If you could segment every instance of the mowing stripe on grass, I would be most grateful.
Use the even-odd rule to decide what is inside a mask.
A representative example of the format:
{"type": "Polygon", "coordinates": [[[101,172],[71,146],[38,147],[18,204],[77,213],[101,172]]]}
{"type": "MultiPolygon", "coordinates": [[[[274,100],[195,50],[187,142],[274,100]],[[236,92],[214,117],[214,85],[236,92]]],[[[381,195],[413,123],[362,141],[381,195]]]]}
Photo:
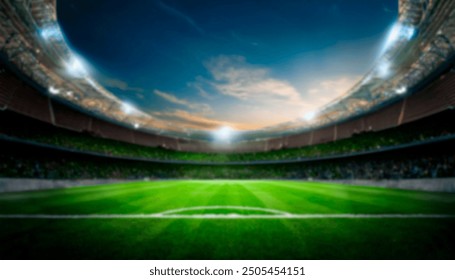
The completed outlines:
{"type": "Polygon", "coordinates": [[[84,214],[64,215],[42,214],[0,214],[0,219],[451,219],[455,218],[455,215],[443,214],[290,214],[262,215],[254,214],[250,215],[236,214],[193,214],[189,215],[175,214],[159,214],[84,214]]]}

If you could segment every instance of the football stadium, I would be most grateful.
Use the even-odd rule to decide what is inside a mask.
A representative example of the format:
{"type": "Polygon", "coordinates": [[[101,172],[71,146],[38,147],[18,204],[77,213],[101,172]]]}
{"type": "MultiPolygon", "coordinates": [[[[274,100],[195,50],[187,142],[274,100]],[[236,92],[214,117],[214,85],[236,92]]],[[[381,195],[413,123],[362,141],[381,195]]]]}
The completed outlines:
{"type": "Polygon", "coordinates": [[[66,260],[119,259],[298,260],[455,259],[455,0],[314,1],[145,1],[1,0],[0,11],[0,260],[66,260]]]}

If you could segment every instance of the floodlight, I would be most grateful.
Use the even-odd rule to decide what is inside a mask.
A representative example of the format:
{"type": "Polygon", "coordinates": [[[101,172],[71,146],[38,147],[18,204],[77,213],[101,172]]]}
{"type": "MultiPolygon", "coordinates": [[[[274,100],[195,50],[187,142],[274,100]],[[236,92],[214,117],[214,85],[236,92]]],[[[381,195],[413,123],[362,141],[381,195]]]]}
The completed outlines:
{"type": "Polygon", "coordinates": [[[391,67],[390,62],[386,61],[382,61],[384,62],[380,62],[377,68],[377,73],[379,77],[384,78],[388,78],[386,77],[390,76],[391,72],[390,65],[391,67]]]}
{"type": "Polygon", "coordinates": [[[414,36],[416,32],[416,29],[412,26],[407,25],[403,25],[401,31],[401,35],[404,39],[409,40],[411,40],[414,36]]]}
{"type": "Polygon", "coordinates": [[[234,130],[231,127],[227,126],[222,126],[224,127],[220,127],[217,131],[214,132],[215,141],[216,140],[220,142],[229,142],[232,138],[234,134],[234,130]]]}
{"type": "Polygon", "coordinates": [[[405,86],[403,86],[395,90],[396,94],[400,95],[406,93],[407,89],[405,86]]]}
{"type": "Polygon", "coordinates": [[[311,112],[309,112],[304,115],[304,119],[307,121],[311,121],[316,117],[317,113],[313,111],[311,112]]]}
{"type": "Polygon", "coordinates": [[[416,32],[416,28],[411,25],[408,25],[397,22],[392,27],[390,31],[384,44],[384,50],[388,49],[389,47],[395,43],[400,40],[411,40],[414,36],[416,32]]]}
{"type": "Polygon", "coordinates": [[[49,89],[48,89],[51,94],[55,95],[60,93],[60,90],[54,87],[55,86],[50,86],[49,89]]]}
{"type": "Polygon", "coordinates": [[[387,39],[386,40],[386,46],[389,46],[394,43],[400,38],[400,34],[401,24],[397,23],[395,24],[394,24],[388,35],[387,39]]]}
{"type": "Polygon", "coordinates": [[[58,25],[50,25],[43,28],[39,31],[40,35],[43,39],[48,40],[54,38],[59,38],[61,37],[61,33],[60,29],[58,25]]]}
{"type": "Polygon", "coordinates": [[[70,60],[70,61],[65,63],[66,65],[67,71],[72,75],[77,77],[86,76],[87,72],[82,61],[78,58],[75,56],[73,56],[70,60]]]}
{"type": "Polygon", "coordinates": [[[132,113],[136,110],[131,104],[123,102],[121,107],[122,111],[126,114],[130,114],[132,113]]]}
{"type": "Polygon", "coordinates": [[[141,126],[137,123],[134,123],[134,128],[137,129],[141,126]]]}

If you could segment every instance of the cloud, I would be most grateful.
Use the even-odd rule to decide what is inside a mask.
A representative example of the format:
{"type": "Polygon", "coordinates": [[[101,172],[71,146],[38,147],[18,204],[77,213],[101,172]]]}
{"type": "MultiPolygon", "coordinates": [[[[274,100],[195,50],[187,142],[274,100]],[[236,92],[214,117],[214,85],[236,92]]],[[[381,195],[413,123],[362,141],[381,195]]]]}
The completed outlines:
{"type": "Polygon", "coordinates": [[[211,100],[215,99],[216,98],[212,95],[208,93],[204,90],[202,88],[198,91],[198,95],[206,99],[211,100]]]}
{"type": "Polygon", "coordinates": [[[335,78],[331,78],[320,80],[312,84],[310,88],[306,91],[307,93],[307,99],[311,99],[314,106],[320,107],[347,93],[361,78],[361,76],[354,75],[350,76],[340,76],[335,78]]]}
{"type": "MultiPolygon", "coordinates": [[[[258,128],[265,128],[286,123],[286,127],[293,127],[302,123],[303,117],[310,112],[316,111],[335,99],[346,93],[360,78],[360,76],[347,76],[323,77],[308,84],[301,88],[301,99],[295,102],[276,100],[266,103],[260,103],[256,102],[252,103],[234,103],[221,112],[217,111],[217,117],[222,118],[231,122],[242,123],[247,123],[258,128]],[[236,112],[236,114],[231,114],[231,112],[236,112]]],[[[267,100],[271,100],[264,97],[267,100]]]]}
{"type": "Polygon", "coordinates": [[[211,59],[205,63],[205,66],[212,76],[214,80],[209,82],[219,93],[244,100],[265,101],[270,101],[270,99],[275,99],[294,102],[300,101],[300,93],[288,82],[270,77],[270,72],[268,68],[257,66],[247,63],[244,57],[240,56],[227,56],[223,55],[211,59]]]}
{"type": "MultiPolygon", "coordinates": [[[[319,79],[314,81],[302,90],[301,99],[297,102],[291,104],[287,98],[285,101],[272,102],[265,104],[243,102],[239,103],[223,104],[224,110],[216,110],[213,114],[214,117],[208,117],[202,113],[190,112],[179,109],[171,111],[166,111],[154,112],[153,116],[162,121],[168,123],[173,130],[193,129],[198,130],[213,130],[226,125],[234,128],[237,130],[261,130],[278,131],[288,129],[293,129],[302,125],[302,117],[307,113],[311,111],[315,111],[334,99],[343,95],[360,79],[360,76],[350,75],[329,77],[319,79]]],[[[194,109],[196,107],[187,104],[197,105],[173,95],[156,90],[155,93],[170,102],[180,105],[185,106],[190,109],[194,109]]]]}
{"type": "Polygon", "coordinates": [[[165,119],[171,121],[175,124],[186,128],[199,129],[214,129],[224,124],[222,122],[205,117],[198,114],[194,114],[187,111],[181,110],[176,110],[174,111],[168,111],[154,112],[153,115],[161,119],[165,119]]]}
{"type": "Polygon", "coordinates": [[[220,102],[211,101],[211,105],[200,103],[196,103],[156,89],[154,93],[169,102],[185,107],[184,109],[169,110],[153,113],[155,117],[171,124],[174,128],[204,130],[212,130],[227,125],[239,130],[272,130],[291,129],[302,126],[303,117],[309,112],[316,111],[333,100],[345,94],[361,77],[357,75],[344,73],[340,75],[314,77],[301,84],[298,88],[289,82],[272,76],[272,71],[266,67],[249,64],[243,56],[218,56],[205,62],[204,65],[210,74],[210,78],[198,77],[186,85],[194,90],[196,94],[208,100],[218,99],[220,102]]]}
{"type": "Polygon", "coordinates": [[[185,99],[179,98],[172,94],[168,93],[158,90],[154,90],[154,94],[174,104],[180,105],[188,108],[192,110],[200,112],[204,114],[208,114],[212,113],[212,109],[211,108],[208,104],[202,103],[197,103],[191,102],[185,99]]]}
{"type": "Polygon", "coordinates": [[[199,96],[209,99],[217,98],[224,102],[211,103],[214,110],[213,116],[231,123],[254,129],[260,129],[285,123],[290,127],[297,125],[293,122],[301,122],[303,116],[309,112],[317,110],[336,98],[344,94],[359,80],[361,76],[346,74],[331,76],[319,76],[300,84],[298,88],[286,80],[276,78],[268,67],[248,63],[244,56],[226,55],[221,55],[208,60],[204,64],[211,78],[197,77],[194,82],[188,83],[189,87],[195,89],[199,96]]]}
{"type": "Polygon", "coordinates": [[[199,81],[192,82],[188,82],[187,85],[188,87],[193,88],[196,90],[198,95],[203,98],[208,100],[212,100],[216,99],[216,96],[207,92],[203,87],[203,85],[204,81],[199,78],[199,81]]]}
{"type": "Polygon", "coordinates": [[[141,93],[145,91],[141,88],[137,87],[133,87],[129,86],[126,82],[123,81],[118,79],[108,78],[102,78],[101,81],[102,85],[106,87],[119,89],[123,91],[132,91],[137,93],[141,93]]]}
{"type": "Polygon", "coordinates": [[[171,122],[175,127],[179,127],[187,129],[208,130],[213,130],[226,125],[231,127],[237,130],[244,130],[257,129],[258,127],[257,125],[238,123],[223,121],[206,117],[200,114],[193,113],[183,110],[175,110],[173,111],[168,111],[154,112],[153,115],[157,118],[171,122]]]}
{"type": "Polygon", "coordinates": [[[160,7],[165,11],[170,14],[184,21],[197,31],[198,33],[203,34],[204,32],[205,31],[201,28],[199,26],[191,17],[178,10],[175,8],[168,5],[161,1],[159,3],[158,1],[159,7],[160,7]]]}

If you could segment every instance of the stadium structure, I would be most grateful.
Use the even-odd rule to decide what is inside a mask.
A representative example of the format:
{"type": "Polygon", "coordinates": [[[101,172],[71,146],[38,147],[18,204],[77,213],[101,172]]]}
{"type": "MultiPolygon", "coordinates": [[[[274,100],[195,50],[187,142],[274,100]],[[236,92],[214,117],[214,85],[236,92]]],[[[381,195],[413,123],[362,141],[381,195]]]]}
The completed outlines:
{"type": "Polygon", "coordinates": [[[85,72],[77,57],[68,46],[57,22],[56,2],[52,0],[5,0],[0,2],[0,150],[0,192],[0,241],[11,240],[0,253],[1,258],[77,258],[148,258],[281,259],[285,258],[348,259],[454,259],[455,243],[452,233],[455,226],[455,111],[455,0],[398,0],[399,16],[383,52],[372,69],[346,93],[300,121],[241,133],[228,143],[219,144],[211,139],[211,131],[191,130],[162,122],[146,112],[130,107],[85,72]],[[86,184],[98,185],[90,188],[59,188],[86,184]]]}

